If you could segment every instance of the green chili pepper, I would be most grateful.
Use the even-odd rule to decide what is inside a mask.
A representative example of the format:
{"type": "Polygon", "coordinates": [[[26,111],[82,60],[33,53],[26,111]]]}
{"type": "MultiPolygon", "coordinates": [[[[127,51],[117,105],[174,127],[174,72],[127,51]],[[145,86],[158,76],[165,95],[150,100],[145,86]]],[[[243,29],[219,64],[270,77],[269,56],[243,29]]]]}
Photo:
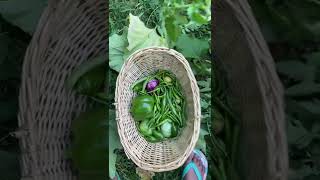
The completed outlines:
{"type": "Polygon", "coordinates": [[[155,130],[153,130],[152,135],[158,140],[162,140],[164,137],[161,133],[155,130]]]}
{"type": "Polygon", "coordinates": [[[178,115],[174,107],[173,106],[172,102],[171,102],[170,98],[167,98],[168,102],[169,107],[170,105],[171,111],[172,111],[174,115],[178,116],[178,115]]]}
{"type": "Polygon", "coordinates": [[[157,142],[157,138],[153,137],[154,136],[150,136],[147,138],[149,142],[157,142]]]}

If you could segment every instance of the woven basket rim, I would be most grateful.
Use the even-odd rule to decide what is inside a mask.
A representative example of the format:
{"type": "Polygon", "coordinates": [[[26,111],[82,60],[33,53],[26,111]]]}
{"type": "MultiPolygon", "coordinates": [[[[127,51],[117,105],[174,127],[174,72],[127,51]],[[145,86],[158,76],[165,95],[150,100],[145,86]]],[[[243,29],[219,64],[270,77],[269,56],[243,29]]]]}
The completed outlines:
{"type": "Polygon", "coordinates": [[[151,171],[158,172],[173,170],[178,168],[183,165],[183,164],[187,159],[192,152],[195,147],[200,134],[201,116],[200,100],[199,89],[197,85],[195,77],[188,62],[183,55],[175,50],[166,47],[152,46],[135,51],[133,54],[129,56],[121,68],[121,69],[117,78],[115,96],[116,116],[118,133],[120,138],[121,143],[128,158],[132,160],[136,165],[143,169],[151,171]],[[184,154],[182,154],[175,160],[169,163],[158,165],[151,164],[149,163],[143,162],[136,157],[131,151],[131,147],[126,143],[126,139],[123,134],[121,125],[120,120],[118,108],[119,90],[119,84],[121,83],[121,79],[128,64],[137,56],[146,52],[151,52],[163,52],[167,53],[171,55],[184,64],[184,68],[188,73],[188,77],[191,82],[195,82],[195,86],[190,85],[194,92],[193,96],[199,96],[194,99],[193,107],[195,111],[195,116],[193,124],[193,133],[192,137],[191,142],[187,147],[184,154]]]}

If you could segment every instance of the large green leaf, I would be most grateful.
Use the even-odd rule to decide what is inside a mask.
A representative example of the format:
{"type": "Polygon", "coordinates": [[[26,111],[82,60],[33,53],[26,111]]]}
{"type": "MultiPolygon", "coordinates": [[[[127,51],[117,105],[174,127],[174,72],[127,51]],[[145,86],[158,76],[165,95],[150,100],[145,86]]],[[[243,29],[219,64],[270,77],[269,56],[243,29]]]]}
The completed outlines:
{"type": "Polygon", "coordinates": [[[115,116],[115,111],[113,110],[109,110],[109,174],[110,178],[113,178],[115,176],[116,170],[116,166],[115,168],[116,162],[117,155],[114,152],[115,149],[122,148],[122,145],[121,145],[117,130],[117,126],[115,116]]]}
{"type": "Polygon", "coordinates": [[[124,55],[126,50],[127,45],[128,47],[128,42],[125,34],[120,35],[114,34],[110,37],[109,38],[109,67],[118,72],[120,71],[125,59],[124,55]]]}
{"type": "Polygon", "coordinates": [[[291,117],[288,117],[289,121],[288,122],[288,140],[289,144],[291,144],[295,145],[300,148],[300,149],[305,147],[310,144],[313,139],[313,134],[308,131],[302,124],[300,121],[295,119],[291,117]]]}
{"type": "Polygon", "coordinates": [[[299,103],[303,108],[304,106],[305,111],[307,111],[319,117],[320,115],[320,101],[316,99],[312,100],[314,101],[300,101],[299,103]]]}
{"type": "Polygon", "coordinates": [[[181,52],[185,57],[190,58],[199,58],[201,55],[209,50],[209,44],[207,40],[201,40],[196,38],[192,38],[185,34],[180,36],[176,44],[176,48],[181,51],[181,52]]]}
{"type": "Polygon", "coordinates": [[[309,96],[311,95],[320,93],[320,84],[318,84],[311,82],[306,81],[295,85],[288,88],[285,93],[289,96],[309,96]]]}
{"type": "Polygon", "coordinates": [[[135,16],[131,14],[129,16],[129,22],[130,20],[128,31],[128,35],[127,37],[129,45],[128,45],[127,49],[133,53],[135,51],[144,48],[148,47],[153,46],[167,47],[167,43],[166,40],[158,35],[155,29],[150,29],[146,27],[144,23],[140,20],[138,16],[135,16]]]}
{"type": "Polygon", "coordinates": [[[140,17],[130,14],[129,19],[129,26],[128,31],[121,35],[113,34],[109,39],[109,60],[110,58],[109,64],[110,68],[118,72],[120,71],[122,66],[124,62],[131,54],[140,49],[154,46],[167,47],[167,44],[164,38],[161,37],[157,34],[155,29],[151,29],[147,28],[144,24],[139,18],[140,17]]]}
{"type": "Polygon", "coordinates": [[[169,38],[171,43],[175,43],[180,35],[181,33],[181,27],[177,24],[174,16],[173,15],[166,18],[165,19],[165,26],[168,38],[169,38]]]}
{"type": "Polygon", "coordinates": [[[291,60],[287,61],[281,61],[277,63],[277,71],[281,74],[285,75],[291,78],[298,80],[302,80],[305,78],[306,74],[306,72],[310,71],[312,67],[311,68],[306,64],[305,64],[298,60],[291,60]]]}
{"type": "Polygon", "coordinates": [[[290,174],[289,179],[292,180],[305,180],[303,179],[310,180],[317,180],[319,179],[320,171],[318,169],[308,166],[303,163],[301,163],[302,167],[297,170],[291,170],[292,173],[290,174]]]}
{"type": "Polygon", "coordinates": [[[47,0],[9,0],[5,1],[0,1],[0,13],[6,20],[15,25],[19,27],[26,32],[30,33],[31,34],[34,32],[41,15],[44,9],[47,5],[47,0]]]}
{"type": "Polygon", "coordinates": [[[318,1],[314,0],[307,0],[303,1],[299,0],[283,1],[269,1],[249,0],[255,15],[262,28],[262,31],[269,42],[272,41],[278,42],[281,41],[298,44],[306,40],[315,40],[320,38],[319,23],[319,11],[320,5],[318,1]]]}
{"type": "Polygon", "coordinates": [[[308,60],[308,64],[315,66],[320,67],[320,51],[316,52],[315,52],[305,55],[308,60]]]}

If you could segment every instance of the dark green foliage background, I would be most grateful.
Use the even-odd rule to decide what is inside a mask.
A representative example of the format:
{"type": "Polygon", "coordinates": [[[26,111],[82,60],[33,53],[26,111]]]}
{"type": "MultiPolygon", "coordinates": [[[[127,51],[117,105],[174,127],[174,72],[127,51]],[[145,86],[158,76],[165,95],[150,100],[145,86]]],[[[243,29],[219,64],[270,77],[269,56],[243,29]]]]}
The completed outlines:
{"type": "Polygon", "coordinates": [[[6,21],[0,15],[0,86],[0,163],[0,180],[2,176],[9,180],[19,179],[19,164],[18,159],[19,153],[18,140],[9,134],[13,131],[16,130],[17,126],[18,100],[18,95],[23,57],[27,46],[31,38],[31,36],[15,26],[6,21]]]}

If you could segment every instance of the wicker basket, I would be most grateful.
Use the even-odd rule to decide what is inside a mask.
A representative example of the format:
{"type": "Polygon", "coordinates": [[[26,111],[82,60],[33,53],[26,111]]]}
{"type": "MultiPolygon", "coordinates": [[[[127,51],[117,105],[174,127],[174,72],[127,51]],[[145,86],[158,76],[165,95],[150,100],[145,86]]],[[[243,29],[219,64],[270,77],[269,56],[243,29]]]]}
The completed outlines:
{"type": "MultiPolygon", "coordinates": [[[[78,96],[64,88],[64,80],[75,68],[88,59],[101,53],[106,53],[108,44],[108,34],[106,22],[108,18],[107,13],[108,6],[107,1],[99,0],[48,0],[48,6],[43,13],[31,43],[26,53],[24,61],[20,97],[19,129],[15,135],[20,138],[21,158],[21,174],[23,180],[67,180],[76,179],[70,164],[65,155],[66,150],[70,144],[70,123],[80,112],[86,108],[86,99],[78,96]]],[[[241,144],[243,175],[245,180],[286,180],[288,168],[287,149],[282,95],[283,91],[279,80],[275,72],[274,63],[246,0],[213,0],[213,47],[216,58],[227,72],[231,89],[230,95],[238,99],[235,106],[241,114],[241,144]]]]}
{"type": "Polygon", "coordinates": [[[213,7],[214,16],[213,25],[213,47],[215,55],[214,59],[220,64],[220,68],[224,68],[228,77],[230,88],[230,94],[235,100],[233,107],[236,108],[240,116],[241,125],[240,140],[239,168],[242,175],[242,179],[251,180],[287,180],[288,170],[288,159],[286,129],[283,95],[283,87],[277,75],[273,59],[266,43],[255,20],[250,7],[246,0],[213,0],[213,7]]]}
{"type": "Polygon", "coordinates": [[[81,112],[85,110],[87,103],[86,99],[65,88],[65,80],[71,73],[75,69],[81,64],[89,59],[98,55],[107,53],[108,41],[108,33],[106,23],[108,6],[106,1],[100,1],[88,0],[84,1],[74,0],[48,0],[48,6],[44,11],[40,20],[36,31],[26,53],[23,66],[22,79],[19,101],[19,124],[20,128],[15,134],[20,138],[21,158],[21,172],[22,180],[66,180],[77,179],[70,162],[66,155],[66,151],[70,146],[71,128],[70,130],[71,121],[81,112]]]}
{"type": "Polygon", "coordinates": [[[179,53],[172,49],[156,47],[153,47],[140,50],[131,55],[123,66],[117,79],[115,100],[116,104],[117,119],[118,131],[121,142],[128,157],[137,165],[143,169],[156,172],[167,171],[175,169],[181,166],[192,152],[198,139],[200,128],[200,118],[201,114],[199,88],[198,88],[196,80],[186,59],[179,53]],[[131,101],[136,94],[129,88],[135,81],[152,73],[160,69],[170,70],[178,79],[186,96],[187,119],[186,124],[180,136],[171,140],[155,143],[150,143],[147,141],[139,134],[134,120],[130,113],[131,101]]]}

